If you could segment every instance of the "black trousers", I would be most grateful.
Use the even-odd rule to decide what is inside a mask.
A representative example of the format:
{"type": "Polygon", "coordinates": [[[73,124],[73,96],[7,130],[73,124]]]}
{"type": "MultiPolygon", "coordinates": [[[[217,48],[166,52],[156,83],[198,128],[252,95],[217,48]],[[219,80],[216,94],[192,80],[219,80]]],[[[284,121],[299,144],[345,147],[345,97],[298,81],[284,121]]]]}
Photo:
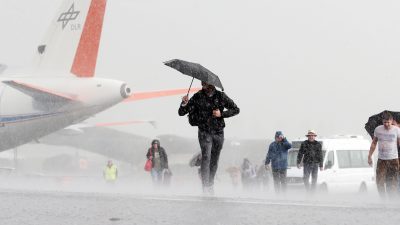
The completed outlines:
{"type": "Polygon", "coordinates": [[[224,133],[222,132],[217,133],[201,131],[199,130],[198,134],[198,138],[201,149],[202,156],[201,161],[201,167],[200,167],[202,182],[203,187],[209,187],[214,185],[214,180],[215,176],[218,166],[218,162],[221,150],[222,150],[224,139],[224,133]]]}
{"type": "Polygon", "coordinates": [[[274,182],[274,186],[275,192],[279,193],[279,192],[283,191],[284,193],[286,190],[287,184],[286,179],[287,173],[287,169],[272,169],[272,173],[274,182]]]}
{"type": "Polygon", "coordinates": [[[304,164],[303,173],[303,180],[307,191],[315,191],[316,189],[316,187],[318,176],[319,163],[312,163],[308,164],[304,164]],[[311,176],[311,187],[310,184],[310,174],[311,176]]]}

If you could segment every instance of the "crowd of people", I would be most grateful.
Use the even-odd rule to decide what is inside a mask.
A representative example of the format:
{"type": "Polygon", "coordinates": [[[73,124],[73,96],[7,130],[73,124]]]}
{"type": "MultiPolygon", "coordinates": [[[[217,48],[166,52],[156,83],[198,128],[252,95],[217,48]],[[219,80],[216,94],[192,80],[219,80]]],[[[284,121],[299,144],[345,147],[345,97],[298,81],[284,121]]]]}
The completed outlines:
{"type": "MultiPolygon", "coordinates": [[[[224,119],[237,115],[240,111],[234,102],[223,92],[219,91],[212,85],[202,81],[202,89],[195,94],[189,99],[187,95],[183,97],[177,113],[181,116],[188,115],[190,125],[198,127],[198,139],[202,153],[192,159],[194,165],[199,166],[199,176],[201,180],[203,192],[210,195],[214,194],[214,182],[218,166],[219,157],[224,143],[224,131],[225,123],[224,119]]],[[[287,186],[288,151],[292,146],[281,131],[276,131],[273,142],[269,145],[263,165],[257,168],[245,157],[240,167],[231,167],[226,170],[232,179],[232,184],[236,189],[241,182],[244,190],[250,190],[256,186],[268,187],[272,175],[275,193],[286,192],[287,186]]],[[[392,193],[399,188],[399,178],[400,128],[394,124],[393,118],[390,113],[385,113],[382,120],[383,125],[376,127],[368,156],[368,163],[372,166],[372,156],[378,144],[378,159],[376,167],[376,181],[379,193],[383,196],[387,193],[392,193]]],[[[317,186],[318,172],[323,170],[323,159],[322,144],[316,140],[317,134],[314,130],[308,130],[306,135],[307,139],[301,143],[297,157],[297,168],[303,167],[303,180],[305,189],[309,192],[315,192],[317,186]]],[[[169,168],[166,150],[160,146],[160,140],[153,140],[146,156],[150,164],[149,172],[155,185],[169,185],[172,173],[169,168]]],[[[119,174],[116,168],[110,160],[104,171],[104,176],[107,182],[114,182],[119,174]]]]}

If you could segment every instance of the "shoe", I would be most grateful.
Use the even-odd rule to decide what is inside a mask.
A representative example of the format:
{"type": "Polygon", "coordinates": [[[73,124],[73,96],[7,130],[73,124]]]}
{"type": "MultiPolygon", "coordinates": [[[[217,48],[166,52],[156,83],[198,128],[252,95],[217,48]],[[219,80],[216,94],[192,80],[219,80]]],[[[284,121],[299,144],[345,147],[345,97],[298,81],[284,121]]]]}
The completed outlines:
{"type": "Polygon", "coordinates": [[[203,194],[207,196],[214,196],[214,190],[213,186],[203,186],[203,194]]]}
{"type": "Polygon", "coordinates": [[[210,196],[214,196],[214,190],[213,186],[209,186],[208,188],[208,192],[210,196]]]}

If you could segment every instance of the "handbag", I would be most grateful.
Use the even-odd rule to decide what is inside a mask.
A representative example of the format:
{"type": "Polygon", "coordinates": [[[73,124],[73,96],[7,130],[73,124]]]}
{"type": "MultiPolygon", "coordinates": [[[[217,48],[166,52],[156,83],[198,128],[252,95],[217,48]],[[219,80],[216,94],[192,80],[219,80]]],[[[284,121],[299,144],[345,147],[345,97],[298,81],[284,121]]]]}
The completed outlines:
{"type": "MultiPolygon", "coordinates": [[[[144,167],[144,170],[149,172],[150,170],[151,172],[152,166],[152,160],[151,159],[147,159],[144,167]]],[[[150,152],[150,157],[151,155],[151,150],[150,152]]]]}

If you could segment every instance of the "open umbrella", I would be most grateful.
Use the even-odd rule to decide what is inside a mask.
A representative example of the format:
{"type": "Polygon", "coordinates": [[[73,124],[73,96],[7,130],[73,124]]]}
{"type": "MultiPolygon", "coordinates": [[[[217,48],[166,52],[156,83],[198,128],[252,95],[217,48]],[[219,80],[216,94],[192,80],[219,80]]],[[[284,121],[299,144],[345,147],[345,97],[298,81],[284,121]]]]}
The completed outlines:
{"type": "Polygon", "coordinates": [[[194,78],[196,78],[197,79],[213,85],[222,89],[222,92],[224,89],[220,80],[219,77],[209,70],[201,65],[197,63],[189,62],[182,60],[178,59],[175,59],[164,62],[164,64],[179,71],[183,74],[193,77],[192,81],[189,88],[189,92],[194,78]]]}
{"type": "Polygon", "coordinates": [[[394,120],[398,123],[400,123],[400,112],[390,111],[386,110],[380,113],[369,117],[368,121],[365,125],[365,128],[369,135],[370,135],[372,139],[374,135],[374,131],[377,126],[382,125],[383,114],[387,112],[391,114],[392,115],[394,120]]]}

